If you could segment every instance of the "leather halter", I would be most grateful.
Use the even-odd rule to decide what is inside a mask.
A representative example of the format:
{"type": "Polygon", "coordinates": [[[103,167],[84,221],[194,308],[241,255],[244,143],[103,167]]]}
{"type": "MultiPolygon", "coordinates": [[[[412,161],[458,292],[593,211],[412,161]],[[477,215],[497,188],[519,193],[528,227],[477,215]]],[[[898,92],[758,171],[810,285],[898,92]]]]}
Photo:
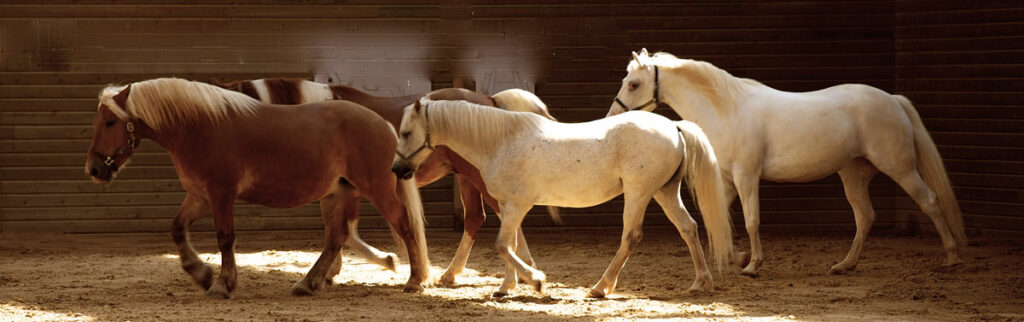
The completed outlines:
{"type": "Polygon", "coordinates": [[[136,136],[133,122],[129,120],[130,121],[126,121],[126,129],[129,135],[128,141],[124,145],[111,155],[105,157],[104,164],[109,167],[116,161],[125,155],[129,155],[134,152],[137,148],[138,141],[136,136]]]}
{"type": "Polygon", "coordinates": [[[414,157],[425,149],[429,149],[436,152],[436,148],[430,144],[430,131],[428,119],[428,105],[424,104],[421,108],[422,108],[423,114],[425,133],[425,139],[422,145],[410,154],[407,156],[396,150],[396,154],[405,160],[410,161],[414,157]]]}
{"type": "Polygon", "coordinates": [[[654,67],[655,74],[654,83],[654,90],[652,99],[646,102],[641,105],[634,107],[629,107],[622,102],[617,96],[614,99],[614,101],[627,111],[629,111],[641,109],[653,104],[656,106],[659,102],[659,74],[658,67],[656,64],[654,67]]]}

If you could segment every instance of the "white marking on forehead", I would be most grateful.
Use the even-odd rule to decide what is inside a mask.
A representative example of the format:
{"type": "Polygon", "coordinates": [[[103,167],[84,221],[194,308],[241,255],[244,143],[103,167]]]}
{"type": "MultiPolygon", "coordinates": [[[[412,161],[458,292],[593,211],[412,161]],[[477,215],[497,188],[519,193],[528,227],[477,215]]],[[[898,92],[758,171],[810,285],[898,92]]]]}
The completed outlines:
{"type": "Polygon", "coordinates": [[[268,88],[264,80],[262,79],[252,80],[251,82],[253,86],[257,93],[258,97],[257,99],[264,103],[268,103],[268,104],[272,103],[268,88]]]}

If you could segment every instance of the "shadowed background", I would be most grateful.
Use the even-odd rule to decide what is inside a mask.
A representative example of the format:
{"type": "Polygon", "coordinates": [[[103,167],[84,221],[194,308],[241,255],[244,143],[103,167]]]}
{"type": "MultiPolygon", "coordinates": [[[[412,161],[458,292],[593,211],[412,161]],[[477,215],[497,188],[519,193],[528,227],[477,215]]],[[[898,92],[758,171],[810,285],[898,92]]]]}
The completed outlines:
{"type": "MultiPolygon", "coordinates": [[[[644,1],[623,4],[597,1],[442,1],[438,2],[382,1],[303,1],[309,5],[294,5],[281,1],[108,1],[94,0],[37,2],[12,0],[0,6],[0,231],[128,232],[167,230],[183,195],[169,158],[159,146],[146,141],[116,183],[108,187],[93,185],[82,172],[99,90],[106,84],[172,76],[204,81],[286,76],[350,85],[382,95],[402,95],[458,85],[488,93],[515,86],[537,92],[558,119],[574,123],[603,117],[619,87],[630,51],[644,48],[712,62],[737,76],[752,78],[784,91],[809,91],[841,83],[865,83],[912,99],[943,155],[962,206],[969,234],[1024,237],[1024,6],[1014,1],[782,1],[778,2],[644,1]]],[[[836,175],[810,184],[762,184],[762,225],[769,230],[854,230],[853,217],[836,175]]],[[[932,226],[908,197],[887,178],[878,175],[870,188],[878,216],[875,229],[911,231],[932,226]]],[[[282,211],[239,203],[235,227],[243,230],[320,229],[321,221],[316,204],[282,211]]],[[[461,211],[449,178],[422,189],[430,227],[456,227],[461,211]]],[[[564,210],[569,226],[621,226],[621,200],[592,208],[564,210]]],[[[385,227],[372,208],[364,204],[362,227],[385,227]]],[[[528,215],[525,226],[551,225],[546,215],[528,215]]],[[[668,225],[663,215],[651,215],[647,225],[668,225]]],[[[209,218],[197,222],[196,230],[209,230],[209,218]]],[[[657,112],[678,119],[665,106],[657,112]]]]}

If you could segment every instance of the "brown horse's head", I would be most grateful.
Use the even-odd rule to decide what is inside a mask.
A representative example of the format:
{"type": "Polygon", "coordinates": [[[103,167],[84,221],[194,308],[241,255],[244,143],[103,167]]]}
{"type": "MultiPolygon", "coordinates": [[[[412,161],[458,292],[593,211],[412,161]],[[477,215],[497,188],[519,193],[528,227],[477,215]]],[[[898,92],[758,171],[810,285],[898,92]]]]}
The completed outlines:
{"type": "Polygon", "coordinates": [[[401,123],[401,127],[398,133],[398,145],[396,149],[396,155],[392,166],[392,170],[400,179],[409,179],[414,173],[428,158],[435,151],[435,147],[431,144],[430,133],[426,117],[427,117],[428,109],[420,104],[420,100],[416,100],[412,108],[406,108],[401,123]]]}
{"type": "Polygon", "coordinates": [[[105,89],[101,95],[98,111],[93,123],[94,131],[93,138],[88,153],[85,170],[95,183],[109,183],[115,176],[117,172],[127,164],[132,154],[138,146],[140,139],[136,127],[140,125],[138,121],[131,118],[126,112],[126,105],[130,89],[130,85],[122,89],[114,87],[105,89]]]}

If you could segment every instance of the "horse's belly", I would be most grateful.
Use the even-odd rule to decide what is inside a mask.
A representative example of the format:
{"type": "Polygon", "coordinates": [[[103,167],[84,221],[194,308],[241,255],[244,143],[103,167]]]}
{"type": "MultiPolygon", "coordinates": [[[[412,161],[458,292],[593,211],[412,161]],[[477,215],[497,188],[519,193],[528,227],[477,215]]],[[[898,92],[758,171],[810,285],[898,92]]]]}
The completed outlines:
{"type": "Polygon", "coordinates": [[[596,178],[599,180],[588,180],[588,182],[575,182],[575,180],[562,180],[559,182],[550,182],[547,186],[542,189],[543,191],[537,198],[536,204],[541,205],[550,205],[564,207],[581,208],[594,206],[605,202],[617,196],[622,193],[622,186],[621,181],[616,178],[596,178]]]}
{"type": "Polygon", "coordinates": [[[289,185],[278,183],[255,182],[250,184],[245,187],[240,187],[241,192],[238,196],[239,199],[249,202],[275,208],[292,208],[308,204],[319,199],[326,191],[329,184],[321,183],[293,184],[289,185]]]}
{"type": "Polygon", "coordinates": [[[792,156],[788,158],[779,158],[768,161],[766,161],[762,170],[762,179],[777,182],[807,182],[821,179],[837,172],[844,162],[848,161],[849,157],[835,158],[822,158],[802,159],[792,156]]]}

